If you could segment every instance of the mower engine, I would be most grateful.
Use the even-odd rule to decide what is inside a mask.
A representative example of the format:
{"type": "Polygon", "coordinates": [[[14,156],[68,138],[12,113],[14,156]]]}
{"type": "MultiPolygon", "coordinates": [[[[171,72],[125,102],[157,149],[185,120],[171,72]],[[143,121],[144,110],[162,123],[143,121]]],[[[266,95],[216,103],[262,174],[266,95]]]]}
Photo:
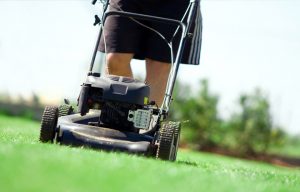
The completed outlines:
{"type": "Polygon", "coordinates": [[[86,115],[90,109],[94,109],[101,110],[99,121],[98,123],[102,126],[125,130],[129,130],[148,129],[149,127],[153,111],[149,106],[149,101],[150,87],[143,82],[131,78],[119,76],[109,75],[101,78],[99,74],[90,74],[85,82],[82,86],[81,92],[78,101],[78,110],[82,116],[86,115]]]}

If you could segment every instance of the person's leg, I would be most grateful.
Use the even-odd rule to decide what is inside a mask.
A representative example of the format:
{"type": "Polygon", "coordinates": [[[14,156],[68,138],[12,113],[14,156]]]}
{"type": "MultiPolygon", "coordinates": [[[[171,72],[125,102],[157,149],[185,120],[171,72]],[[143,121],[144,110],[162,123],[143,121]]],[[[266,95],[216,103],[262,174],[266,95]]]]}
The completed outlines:
{"type": "MultiPolygon", "coordinates": [[[[134,22],[130,18],[115,16],[109,16],[105,22],[103,32],[100,40],[99,51],[107,54],[107,59],[106,57],[107,65],[105,71],[108,74],[123,76],[132,77],[132,73],[130,65],[130,62],[133,57],[133,53],[137,53],[140,49],[141,51],[140,42],[144,39],[144,32],[143,27],[134,22]]],[[[141,2],[137,0],[109,0],[109,11],[120,11],[121,8],[124,11],[140,13],[142,11],[140,6],[141,2]]]]}
{"type": "Polygon", "coordinates": [[[133,57],[133,53],[108,53],[107,55],[107,59],[106,74],[116,75],[120,76],[131,77],[131,78],[133,77],[131,68],[130,63],[130,62],[133,57]]]}
{"type": "Polygon", "coordinates": [[[150,101],[155,101],[158,106],[161,106],[164,96],[167,82],[171,66],[171,64],[150,59],[146,59],[146,80],[147,84],[149,84],[151,89],[150,94],[150,101]]]}

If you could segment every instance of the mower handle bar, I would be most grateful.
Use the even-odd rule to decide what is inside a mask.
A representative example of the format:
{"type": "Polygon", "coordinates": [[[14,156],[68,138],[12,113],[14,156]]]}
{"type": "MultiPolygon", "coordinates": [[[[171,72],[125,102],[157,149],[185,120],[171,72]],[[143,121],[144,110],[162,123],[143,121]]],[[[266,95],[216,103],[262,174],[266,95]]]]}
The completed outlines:
{"type": "MultiPolygon", "coordinates": [[[[195,14],[196,7],[198,6],[199,0],[191,0],[190,3],[191,5],[187,20],[188,21],[187,25],[182,22],[178,20],[148,15],[145,15],[136,13],[120,11],[110,11],[106,12],[107,6],[108,8],[108,4],[107,2],[104,9],[104,13],[102,17],[102,22],[104,22],[100,25],[104,25],[105,21],[106,20],[108,16],[116,15],[119,16],[139,19],[143,20],[147,20],[174,25],[179,26],[181,29],[181,37],[176,56],[175,61],[172,65],[166,89],[165,95],[162,106],[161,107],[161,112],[168,113],[169,109],[169,106],[172,100],[172,95],[176,79],[176,77],[178,73],[179,67],[183,52],[183,48],[184,48],[187,36],[187,34],[191,26],[189,22],[194,16],[195,14]]],[[[92,72],[93,67],[97,50],[99,45],[101,34],[102,36],[102,29],[101,27],[100,31],[95,49],[93,57],[90,68],[90,72],[92,72]]]]}
{"type": "Polygon", "coordinates": [[[160,17],[148,15],[141,14],[129,12],[121,11],[110,11],[105,14],[103,22],[105,22],[106,18],[109,16],[115,15],[120,16],[126,17],[139,19],[144,20],[159,22],[163,23],[170,24],[178,26],[178,24],[181,28],[183,32],[184,31],[186,27],[185,24],[180,21],[172,19],[160,17]]]}
{"type": "Polygon", "coordinates": [[[181,30],[181,37],[176,56],[175,61],[172,65],[166,89],[164,101],[161,107],[161,111],[164,110],[168,113],[170,103],[172,99],[172,94],[174,87],[174,86],[176,79],[182,54],[186,35],[186,25],[182,22],[181,21],[172,19],[154,16],[135,13],[130,12],[118,11],[110,11],[106,13],[105,14],[103,18],[103,24],[105,23],[106,19],[110,16],[116,15],[119,16],[124,17],[133,18],[141,20],[145,20],[163,23],[171,25],[179,26],[181,30]]]}

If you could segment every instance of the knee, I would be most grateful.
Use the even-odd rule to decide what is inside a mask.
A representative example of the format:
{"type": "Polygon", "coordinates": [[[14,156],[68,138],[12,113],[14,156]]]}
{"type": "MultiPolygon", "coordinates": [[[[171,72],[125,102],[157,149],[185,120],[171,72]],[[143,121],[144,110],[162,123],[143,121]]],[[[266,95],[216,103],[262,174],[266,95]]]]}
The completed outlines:
{"type": "Polygon", "coordinates": [[[110,53],[108,54],[107,55],[107,59],[106,57],[107,63],[107,67],[109,70],[110,71],[115,71],[123,67],[128,67],[129,65],[128,61],[127,63],[126,61],[122,55],[115,53],[110,53]]]}
{"type": "Polygon", "coordinates": [[[147,59],[147,69],[150,73],[153,72],[154,72],[158,74],[168,74],[170,70],[171,66],[171,64],[169,63],[162,62],[149,59],[147,59]]]}

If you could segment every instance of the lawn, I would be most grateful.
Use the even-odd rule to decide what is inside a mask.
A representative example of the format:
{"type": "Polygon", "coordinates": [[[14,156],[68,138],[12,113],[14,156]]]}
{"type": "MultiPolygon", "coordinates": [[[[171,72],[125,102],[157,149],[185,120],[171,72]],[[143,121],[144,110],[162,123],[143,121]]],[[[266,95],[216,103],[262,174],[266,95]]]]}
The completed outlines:
{"type": "Polygon", "coordinates": [[[255,191],[300,191],[300,169],[279,167],[267,164],[237,159],[210,154],[187,151],[179,151],[178,160],[174,163],[161,161],[120,153],[110,153],[80,148],[73,148],[50,144],[43,144],[38,142],[39,132],[39,123],[24,119],[4,116],[0,116],[0,191],[6,192],[11,191],[123,191],[133,192],[134,191],[170,191],[174,192],[179,191],[255,191]]]}

